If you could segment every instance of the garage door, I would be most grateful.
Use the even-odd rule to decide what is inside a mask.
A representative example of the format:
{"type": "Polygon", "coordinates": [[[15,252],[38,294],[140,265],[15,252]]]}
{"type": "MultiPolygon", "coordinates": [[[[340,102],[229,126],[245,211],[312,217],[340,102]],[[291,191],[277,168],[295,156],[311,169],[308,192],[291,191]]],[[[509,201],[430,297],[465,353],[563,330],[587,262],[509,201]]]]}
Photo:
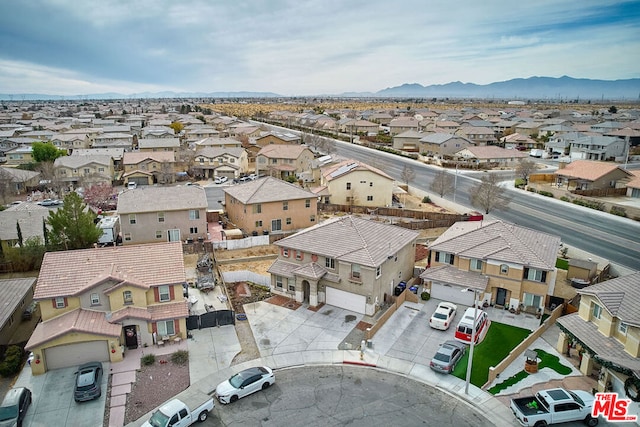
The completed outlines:
{"type": "Polygon", "coordinates": [[[361,295],[354,294],[330,287],[326,287],[326,304],[336,306],[348,310],[363,314],[365,314],[366,297],[361,295]]]}
{"type": "Polygon", "coordinates": [[[92,341],[88,342],[51,347],[45,350],[45,358],[48,369],[55,369],[76,366],[87,362],[96,361],[109,361],[109,354],[107,341],[92,341]]]}
{"type": "Polygon", "coordinates": [[[474,292],[462,292],[462,287],[438,283],[433,282],[431,286],[431,297],[440,300],[468,306],[473,306],[474,292]]]}

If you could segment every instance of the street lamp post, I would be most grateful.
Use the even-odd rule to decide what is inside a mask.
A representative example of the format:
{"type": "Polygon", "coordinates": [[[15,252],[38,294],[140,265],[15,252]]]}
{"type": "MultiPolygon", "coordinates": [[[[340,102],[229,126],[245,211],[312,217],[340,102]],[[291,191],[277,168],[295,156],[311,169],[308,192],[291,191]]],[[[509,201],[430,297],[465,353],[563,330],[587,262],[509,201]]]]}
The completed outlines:
{"type": "Polygon", "coordinates": [[[472,366],[472,362],[475,344],[476,338],[476,323],[478,307],[476,295],[478,291],[474,289],[466,288],[461,291],[464,292],[474,292],[474,319],[472,323],[472,334],[471,339],[470,350],[468,359],[466,376],[465,389],[465,394],[468,395],[469,393],[469,387],[471,375],[472,366]]]}

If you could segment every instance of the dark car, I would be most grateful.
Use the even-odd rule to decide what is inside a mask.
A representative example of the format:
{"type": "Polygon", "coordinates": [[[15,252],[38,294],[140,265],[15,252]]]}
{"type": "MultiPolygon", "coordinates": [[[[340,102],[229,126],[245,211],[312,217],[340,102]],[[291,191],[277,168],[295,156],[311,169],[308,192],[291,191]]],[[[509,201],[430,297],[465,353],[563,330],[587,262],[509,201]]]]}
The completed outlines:
{"type": "Polygon", "coordinates": [[[15,426],[20,427],[28,409],[32,401],[31,391],[26,388],[15,388],[10,390],[7,393],[0,407],[0,426],[2,427],[15,426]]]}
{"type": "Polygon", "coordinates": [[[92,400],[101,397],[101,386],[103,371],[102,364],[99,362],[91,362],[80,366],[76,374],[76,381],[74,389],[74,398],[76,402],[80,402],[92,400]]]}
{"type": "Polygon", "coordinates": [[[465,353],[466,349],[466,345],[460,342],[452,340],[448,340],[442,344],[434,356],[430,363],[430,368],[435,371],[448,374],[452,372],[459,361],[465,353]]]}
{"type": "Polygon", "coordinates": [[[399,296],[406,288],[406,281],[402,281],[398,283],[395,288],[394,293],[395,296],[399,296]]]}

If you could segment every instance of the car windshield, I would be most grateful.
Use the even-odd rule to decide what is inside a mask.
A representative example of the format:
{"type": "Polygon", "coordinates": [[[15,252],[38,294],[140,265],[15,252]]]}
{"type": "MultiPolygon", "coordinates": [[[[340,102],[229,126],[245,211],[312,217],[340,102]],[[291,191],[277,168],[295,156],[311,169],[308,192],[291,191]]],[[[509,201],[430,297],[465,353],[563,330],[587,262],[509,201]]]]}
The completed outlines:
{"type": "Polygon", "coordinates": [[[244,378],[242,375],[242,373],[237,373],[229,379],[229,382],[233,387],[238,388],[241,386],[244,380],[244,378]]]}
{"type": "Polygon", "coordinates": [[[439,312],[435,312],[433,316],[434,318],[439,319],[445,320],[447,319],[447,315],[446,314],[439,312]]]}
{"type": "Polygon", "coordinates": [[[18,409],[17,405],[12,405],[14,406],[6,406],[0,407],[0,421],[12,420],[13,419],[17,418],[18,414],[18,409]]]}
{"type": "Polygon", "coordinates": [[[91,369],[90,371],[82,371],[79,375],[77,381],[77,389],[80,390],[84,390],[89,389],[93,386],[95,382],[94,377],[94,373],[91,369]]]}
{"type": "Polygon", "coordinates": [[[449,354],[437,353],[434,355],[434,359],[440,361],[445,362],[449,362],[450,358],[449,354]]]}
{"type": "Polygon", "coordinates": [[[154,427],[162,427],[166,426],[170,418],[158,410],[153,413],[153,414],[149,421],[149,424],[154,427]]]}

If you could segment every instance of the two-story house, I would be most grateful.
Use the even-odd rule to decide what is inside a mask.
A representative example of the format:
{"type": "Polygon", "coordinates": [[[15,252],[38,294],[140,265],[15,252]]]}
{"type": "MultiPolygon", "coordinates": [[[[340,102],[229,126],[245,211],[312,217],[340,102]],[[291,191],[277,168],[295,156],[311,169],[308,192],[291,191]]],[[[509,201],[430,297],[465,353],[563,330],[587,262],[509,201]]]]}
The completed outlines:
{"type": "Polygon", "coordinates": [[[48,218],[50,210],[46,207],[30,202],[24,202],[11,206],[4,210],[0,211],[0,249],[14,247],[19,244],[18,223],[23,243],[30,239],[37,238],[43,245],[45,241],[44,234],[45,220],[48,218]]]}
{"type": "Polygon", "coordinates": [[[169,241],[202,240],[206,238],[207,232],[206,210],[208,206],[205,191],[201,186],[184,186],[162,187],[143,186],[133,189],[128,189],[119,194],[117,212],[120,217],[121,229],[124,245],[169,241]]]}
{"type": "Polygon", "coordinates": [[[164,338],[186,338],[186,319],[189,313],[187,301],[183,298],[183,285],[186,280],[181,242],[167,242],[158,244],[122,246],[45,253],[33,299],[39,302],[42,319],[25,347],[35,355],[31,365],[33,374],[42,374],[48,370],[79,365],[91,361],[105,361],[116,362],[122,360],[126,348],[134,348],[153,345],[164,338]]]}
{"type": "Polygon", "coordinates": [[[25,312],[32,316],[37,316],[37,306],[32,304],[35,287],[36,277],[27,277],[24,278],[0,279],[0,300],[3,302],[0,306],[0,346],[5,347],[9,345],[20,344],[19,331],[25,312]]]}
{"type": "Polygon", "coordinates": [[[311,172],[314,156],[313,152],[306,145],[287,145],[274,144],[265,146],[257,153],[255,170],[257,175],[267,175],[283,179],[292,176],[297,177],[302,174],[311,172]]]}
{"type": "Polygon", "coordinates": [[[92,148],[124,148],[125,151],[132,150],[134,146],[134,137],[132,134],[124,133],[102,133],[94,137],[92,145],[92,148]]]}
{"type": "Polygon", "coordinates": [[[205,146],[197,149],[192,165],[192,168],[198,176],[205,178],[213,178],[219,176],[224,176],[231,180],[248,171],[248,156],[246,150],[241,147],[209,146],[205,146]]]}
{"type": "Polygon", "coordinates": [[[104,183],[111,184],[114,178],[114,165],[113,160],[110,156],[102,154],[89,154],[87,155],[77,155],[58,157],[54,162],[54,172],[57,179],[69,185],[78,186],[87,186],[100,183],[104,183]]]}
{"type": "Polygon", "coordinates": [[[274,244],[279,247],[278,259],[269,267],[272,292],[289,297],[314,307],[324,303],[367,315],[373,315],[384,301],[386,295],[392,295],[396,283],[412,278],[415,258],[415,243],[419,233],[403,228],[351,216],[345,216],[331,219],[278,241],[274,244]]]}
{"type": "Polygon", "coordinates": [[[224,188],[225,196],[225,209],[230,222],[248,234],[278,233],[289,232],[302,229],[316,224],[317,210],[317,196],[313,193],[298,186],[272,177],[265,177],[242,184],[224,188]]]}
{"type": "Polygon", "coordinates": [[[145,138],[138,139],[138,150],[142,152],[154,152],[171,151],[175,153],[179,150],[181,145],[179,138],[156,138],[149,137],[145,138]]]}
{"type": "Polygon", "coordinates": [[[474,142],[462,136],[458,136],[450,133],[430,133],[423,136],[419,141],[419,150],[423,155],[441,158],[445,156],[450,156],[462,149],[474,145],[474,142]]]}
{"type": "MultiPolygon", "coordinates": [[[[590,375],[595,371],[599,376],[598,391],[614,391],[621,397],[630,398],[638,403],[638,391],[640,387],[640,271],[586,287],[577,291],[580,296],[579,312],[557,318],[557,324],[562,332],[558,339],[557,350],[564,354],[571,347],[580,349],[581,359],[580,369],[583,374],[590,375]]],[[[640,407],[634,403],[631,413],[639,415],[640,407]]]]}
{"type": "Polygon", "coordinates": [[[391,206],[393,197],[394,179],[382,171],[359,161],[349,159],[322,168],[320,185],[326,187],[324,194],[328,192],[329,196],[324,196],[324,202],[329,203],[347,205],[353,205],[374,207],[378,206],[391,206]]]}
{"type": "Polygon", "coordinates": [[[289,132],[284,133],[282,132],[272,131],[258,137],[255,141],[257,146],[262,147],[275,144],[278,145],[293,145],[301,143],[301,139],[299,135],[289,132]]]}
{"type": "Polygon", "coordinates": [[[547,297],[553,295],[557,273],[556,262],[560,241],[559,237],[501,221],[456,222],[429,246],[430,254],[429,267],[420,276],[425,282],[430,284],[431,296],[438,299],[473,306],[473,293],[460,292],[466,287],[481,290],[479,299],[496,306],[522,309],[529,312],[542,312],[545,306],[547,297]]]}
{"type": "Polygon", "coordinates": [[[175,154],[173,151],[163,152],[125,152],[123,158],[123,164],[124,172],[123,177],[126,183],[134,181],[139,185],[150,185],[155,182],[162,183],[171,183],[175,181],[175,154]]]}

